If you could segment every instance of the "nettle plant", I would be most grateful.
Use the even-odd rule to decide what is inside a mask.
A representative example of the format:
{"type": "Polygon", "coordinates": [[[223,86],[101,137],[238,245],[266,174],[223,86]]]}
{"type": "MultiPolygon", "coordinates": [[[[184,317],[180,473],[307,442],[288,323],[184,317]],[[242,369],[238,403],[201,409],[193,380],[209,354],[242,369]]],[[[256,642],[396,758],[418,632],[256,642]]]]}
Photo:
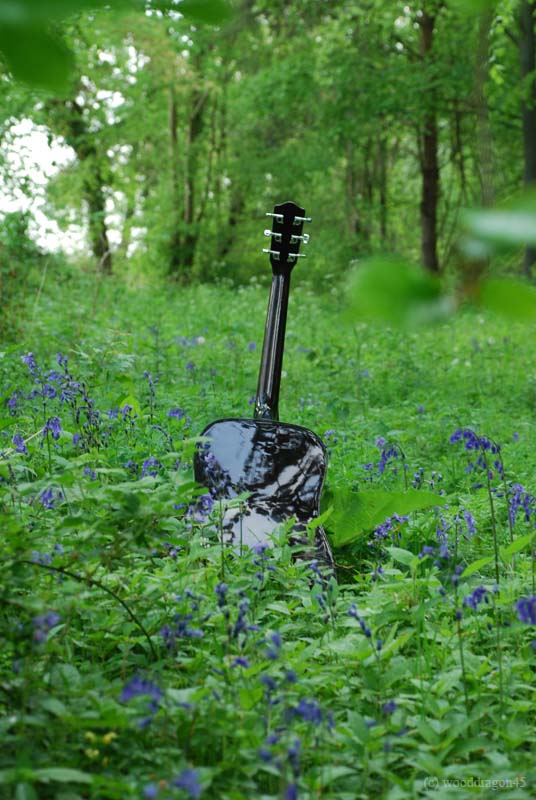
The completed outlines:
{"type": "MultiPolygon", "coordinates": [[[[536,613],[533,548],[536,501],[493,441],[465,427],[442,437],[437,463],[419,464],[407,436],[381,434],[364,443],[360,463],[343,422],[323,426],[337,472],[331,479],[324,515],[339,563],[338,581],[289,543],[285,526],[275,531],[271,545],[238,552],[221,545],[222,498],[192,482],[191,462],[203,411],[215,393],[211,357],[191,333],[180,341],[152,332],[141,349],[147,360],[134,379],[123,374],[135,364],[128,353],[104,381],[100,379],[104,356],[84,359],[59,355],[49,364],[45,356],[14,351],[1,360],[4,384],[0,449],[0,510],[3,532],[0,626],[4,643],[0,665],[1,730],[0,787],[6,796],[37,798],[230,798],[394,797],[423,793],[426,777],[497,778],[497,768],[482,753],[501,753],[501,777],[530,776],[526,757],[535,737],[528,691],[533,672],[536,613]],[[181,404],[168,362],[171,351],[182,359],[181,404]]],[[[249,351],[250,332],[246,330],[224,352],[249,351]]],[[[303,414],[319,413],[333,398],[325,396],[303,414]]],[[[415,413],[415,426],[427,424],[422,412],[415,413]]],[[[239,393],[249,396],[244,372],[239,393]]]]}

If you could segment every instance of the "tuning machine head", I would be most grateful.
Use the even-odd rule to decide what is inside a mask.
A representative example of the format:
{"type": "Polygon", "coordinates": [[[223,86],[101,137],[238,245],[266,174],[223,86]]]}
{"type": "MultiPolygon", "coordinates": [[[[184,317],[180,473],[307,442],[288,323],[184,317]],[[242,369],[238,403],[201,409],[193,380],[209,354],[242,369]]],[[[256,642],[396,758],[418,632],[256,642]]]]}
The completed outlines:
{"type": "Polygon", "coordinates": [[[274,274],[282,274],[289,273],[296,264],[300,258],[304,258],[306,254],[300,254],[300,245],[309,243],[309,235],[303,233],[303,226],[305,222],[310,222],[311,218],[305,216],[305,209],[290,201],[275,206],[273,212],[268,212],[266,216],[272,218],[272,230],[264,229],[264,235],[270,239],[270,248],[264,248],[263,252],[269,254],[272,267],[274,274]]]}

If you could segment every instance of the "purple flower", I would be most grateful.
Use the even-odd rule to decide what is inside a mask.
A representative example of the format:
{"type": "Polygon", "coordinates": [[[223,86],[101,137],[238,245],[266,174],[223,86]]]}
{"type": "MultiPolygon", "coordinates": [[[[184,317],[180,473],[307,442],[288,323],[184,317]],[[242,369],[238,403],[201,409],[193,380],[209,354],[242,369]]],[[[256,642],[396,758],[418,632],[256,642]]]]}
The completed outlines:
{"type": "Polygon", "coordinates": [[[162,465],[156,458],[150,457],[143,462],[142,467],[142,477],[149,476],[156,477],[158,474],[158,469],[162,467],[162,465]]]}
{"type": "Polygon", "coordinates": [[[245,657],[241,656],[238,656],[233,659],[231,666],[239,666],[245,668],[249,668],[250,664],[249,660],[245,657]]]}
{"type": "Polygon", "coordinates": [[[489,602],[488,594],[488,590],[483,586],[479,586],[470,594],[465,597],[463,601],[463,605],[471,608],[475,611],[483,601],[489,602]]]}
{"type": "Polygon", "coordinates": [[[84,467],[83,474],[89,477],[93,481],[97,479],[97,475],[95,471],[93,471],[89,466],[85,466],[87,467],[84,467]]]}
{"type": "Polygon", "coordinates": [[[35,375],[37,370],[37,366],[35,361],[35,357],[33,353],[34,352],[30,352],[25,355],[21,357],[22,362],[28,367],[31,374],[35,375]]]}
{"type": "Polygon", "coordinates": [[[153,800],[157,797],[159,790],[157,785],[153,783],[150,783],[145,785],[143,789],[143,795],[146,800],[153,800]]]}
{"type": "Polygon", "coordinates": [[[252,341],[248,343],[248,351],[251,352],[255,351],[257,347],[256,343],[252,341]]]}
{"type": "MultiPolygon", "coordinates": [[[[149,701],[147,710],[152,713],[156,712],[163,695],[162,689],[153,682],[140,676],[136,676],[124,686],[120,696],[121,702],[128,702],[133,699],[140,696],[145,696],[149,697],[149,701]]],[[[147,725],[151,720],[150,716],[147,720],[147,725]]]]}
{"type": "Polygon", "coordinates": [[[52,509],[54,506],[54,493],[52,487],[43,491],[40,496],[40,500],[43,506],[47,509],[52,509]]]}
{"type": "Polygon", "coordinates": [[[57,612],[50,611],[44,615],[38,616],[33,618],[34,630],[34,641],[39,644],[44,643],[46,640],[48,632],[60,622],[61,618],[57,612]]]}
{"type": "Polygon", "coordinates": [[[536,625],[536,595],[521,598],[516,604],[516,608],[519,620],[524,623],[531,625],[536,625]]]}
{"type": "Polygon", "coordinates": [[[21,454],[28,455],[28,451],[25,443],[23,438],[21,434],[15,434],[13,437],[12,442],[15,446],[16,452],[21,454]]]}
{"type": "Polygon", "coordinates": [[[201,796],[202,792],[202,788],[199,780],[199,776],[197,771],[193,769],[184,769],[179,776],[171,781],[171,785],[185,790],[189,795],[189,796],[195,800],[201,796]]]}
{"type": "Polygon", "coordinates": [[[60,437],[62,431],[61,420],[56,416],[48,419],[43,429],[42,434],[45,438],[48,432],[50,432],[54,440],[58,440],[60,437]]]}
{"type": "Polygon", "coordinates": [[[318,725],[323,721],[323,714],[319,705],[314,700],[307,700],[302,698],[294,709],[294,714],[305,721],[318,725]]]}
{"type": "Polygon", "coordinates": [[[181,419],[185,417],[185,413],[181,408],[177,407],[169,410],[167,416],[170,417],[177,419],[181,419]]]}
{"type": "Polygon", "coordinates": [[[185,366],[186,366],[186,370],[190,371],[190,372],[194,370],[196,365],[195,364],[193,361],[188,361],[185,366]]]}
{"type": "Polygon", "coordinates": [[[296,783],[290,783],[286,788],[284,796],[284,800],[298,800],[298,787],[296,783]]]}
{"type": "Polygon", "coordinates": [[[397,706],[396,702],[391,700],[391,701],[386,702],[382,707],[382,712],[385,714],[390,714],[397,710],[398,706],[397,706]]]}

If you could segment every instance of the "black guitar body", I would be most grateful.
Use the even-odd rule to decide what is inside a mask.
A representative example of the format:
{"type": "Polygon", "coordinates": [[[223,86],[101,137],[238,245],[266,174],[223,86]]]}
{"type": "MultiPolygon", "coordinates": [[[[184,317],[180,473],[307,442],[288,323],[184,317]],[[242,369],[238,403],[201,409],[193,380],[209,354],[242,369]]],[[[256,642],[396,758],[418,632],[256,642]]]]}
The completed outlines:
{"type": "Polygon", "coordinates": [[[269,542],[276,526],[295,517],[290,537],[292,542],[307,547],[301,557],[316,558],[333,569],[334,566],[328,542],[321,526],[317,526],[313,545],[306,533],[306,526],[317,514],[327,466],[326,451],[323,443],[314,433],[302,427],[271,420],[226,419],[212,423],[201,434],[208,439],[196,452],[194,459],[194,472],[196,481],[207,487],[213,495],[222,498],[233,498],[245,491],[250,493],[245,507],[229,509],[223,517],[223,535],[225,543],[239,550],[245,545],[250,547],[269,542]]]}
{"type": "Polygon", "coordinates": [[[313,545],[309,540],[305,526],[319,515],[320,496],[326,472],[327,462],[325,447],[317,435],[303,427],[279,422],[278,406],[291,271],[303,254],[299,254],[300,244],[308,242],[309,236],[303,233],[303,224],[311,220],[304,216],[305,210],[291,201],[276,206],[268,216],[273,217],[273,228],[264,232],[272,239],[269,253],[273,273],[256,398],[254,419],[229,419],[213,422],[202,432],[203,442],[197,448],[194,458],[195,481],[207,487],[214,498],[232,498],[245,492],[249,493],[248,499],[238,508],[226,509],[223,521],[223,540],[237,551],[244,546],[271,545],[275,527],[291,519],[295,520],[289,537],[292,542],[304,546],[300,558],[315,558],[333,570],[334,564],[328,540],[321,526],[316,527],[313,545]]]}

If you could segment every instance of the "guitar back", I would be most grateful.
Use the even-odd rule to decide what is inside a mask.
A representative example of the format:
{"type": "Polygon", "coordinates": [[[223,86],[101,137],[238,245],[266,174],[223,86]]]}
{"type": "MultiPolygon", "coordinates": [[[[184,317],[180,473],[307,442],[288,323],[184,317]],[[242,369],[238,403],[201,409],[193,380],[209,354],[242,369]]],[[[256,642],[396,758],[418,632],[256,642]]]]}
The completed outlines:
{"type": "MultiPolygon", "coordinates": [[[[243,492],[251,493],[243,509],[229,509],[224,516],[223,533],[225,542],[237,548],[246,545],[270,544],[275,527],[291,518],[296,518],[290,538],[296,543],[309,544],[305,531],[306,525],[317,516],[327,465],[326,451],[322,442],[313,432],[301,427],[272,420],[226,419],[211,423],[201,435],[208,440],[194,455],[194,478],[218,497],[232,498],[243,492]]],[[[322,556],[315,541],[316,556],[322,556]]],[[[325,535],[320,531],[316,538],[325,535]]]]}

